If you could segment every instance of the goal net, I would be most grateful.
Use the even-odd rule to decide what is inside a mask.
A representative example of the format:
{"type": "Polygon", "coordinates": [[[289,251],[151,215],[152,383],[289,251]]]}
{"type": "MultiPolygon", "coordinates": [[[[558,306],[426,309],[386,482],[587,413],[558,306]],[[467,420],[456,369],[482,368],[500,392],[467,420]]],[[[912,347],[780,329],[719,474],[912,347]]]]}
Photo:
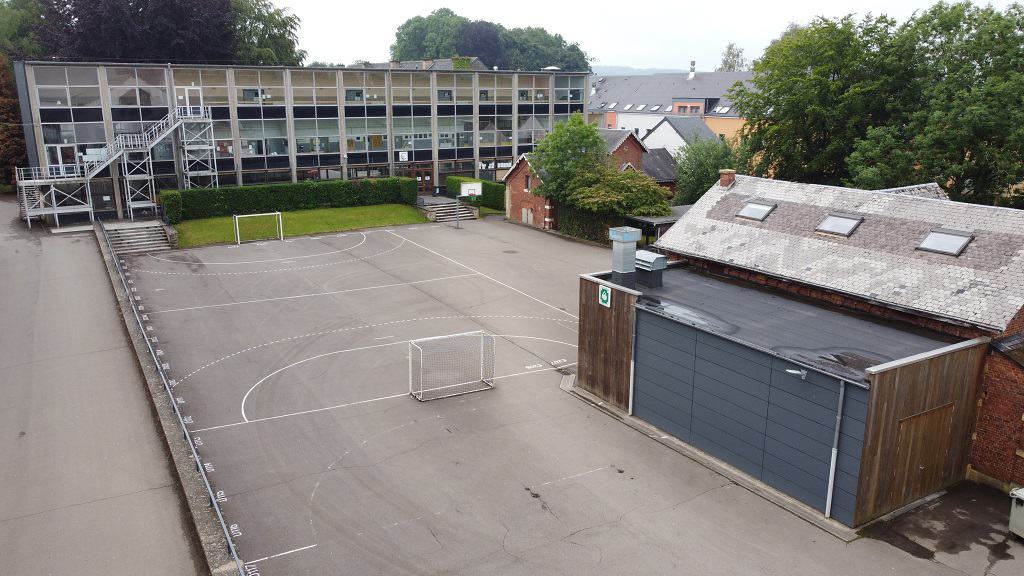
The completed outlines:
{"type": "Polygon", "coordinates": [[[278,240],[283,240],[283,221],[281,212],[273,212],[257,214],[233,215],[233,221],[236,244],[247,242],[273,239],[278,240]]]}
{"type": "Polygon", "coordinates": [[[421,401],[443,398],[492,388],[494,381],[494,337],[482,331],[465,333],[409,341],[410,395],[421,401]]]}

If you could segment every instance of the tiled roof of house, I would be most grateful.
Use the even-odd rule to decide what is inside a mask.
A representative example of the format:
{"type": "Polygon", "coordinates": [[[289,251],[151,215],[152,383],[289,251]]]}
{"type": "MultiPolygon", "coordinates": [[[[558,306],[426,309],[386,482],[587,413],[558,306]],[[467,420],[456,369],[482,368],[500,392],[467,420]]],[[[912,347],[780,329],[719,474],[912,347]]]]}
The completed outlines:
{"type": "Polygon", "coordinates": [[[1022,366],[1024,366],[1024,332],[1023,332],[992,342],[993,347],[1001,352],[1022,366]]]}
{"type": "Polygon", "coordinates": [[[674,116],[670,115],[665,117],[649,130],[644,139],[656,130],[664,123],[672,127],[687,144],[691,144],[700,139],[707,140],[713,140],[717,138],[716,134],[710,129],[701,117],[697,116],[674,116]]]}
{"type": "Polygon", "coordinates": [[[677,162],[670,152],[664,148],[653,148],[644,154],[642,160],[642,168],[645,173],[657,182],[664,182],[675,181],[677,177],[677,162]]]}
{"type": "Polygon", "coordinates": [[[872,191],[736,176],[735,184],[726,188],[716,183],[656,244],[673,252],[753,270],[774,276],[869,299],[889,306],[996,330],[1003,330],[1024,304],[1024,211],[954,202],[921,195],[925,188],[872,191]],[[930,231],[940,228],[972,233],[973,238],[958,257],[916,249],[930,231]],[[847,237],[815,231],[825,216],[837,213],[863,217],[863,222],[847,237]],[[777,206],[762,222],[735,216],[749,199],[777,206]]]}
{"type": "MultiPolygon", "coordinates": [[[[608,152],[611,153],[618,149],[629,136],[634,134],[631,130],[625,129],[611,129],[599,128],[598,131],[606,143],[608,152]]],[[[646,148],[641,141],[641,147],[646,148]]]]}

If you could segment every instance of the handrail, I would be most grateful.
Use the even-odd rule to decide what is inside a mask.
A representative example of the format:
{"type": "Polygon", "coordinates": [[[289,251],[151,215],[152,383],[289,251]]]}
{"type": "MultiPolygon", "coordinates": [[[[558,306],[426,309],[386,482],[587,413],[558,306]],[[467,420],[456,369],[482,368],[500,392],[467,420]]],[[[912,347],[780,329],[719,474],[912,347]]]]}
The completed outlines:
{"type": "MultiPolygon", "coordinates": [[[[236,548],[214,491],[197,450],[173,395],[167,378],[160,361],[149,339],[145,337],[146,345],[169,399],[193,458],[209,497],[210,505],[214,510],[227,542],[230,555],[234,561],[240,576],[245,576],[244,564],[238,555],[236,548]]],[[[105,242],[113,260],[126,295],[131,295],[118,255],[114,251],[105,226],[102,221],[98,221],[105,242]]],[[[137,324],[144,337],[146,333],[139,311],[134,300],[129,296],[128,300],[137,324]]]]}

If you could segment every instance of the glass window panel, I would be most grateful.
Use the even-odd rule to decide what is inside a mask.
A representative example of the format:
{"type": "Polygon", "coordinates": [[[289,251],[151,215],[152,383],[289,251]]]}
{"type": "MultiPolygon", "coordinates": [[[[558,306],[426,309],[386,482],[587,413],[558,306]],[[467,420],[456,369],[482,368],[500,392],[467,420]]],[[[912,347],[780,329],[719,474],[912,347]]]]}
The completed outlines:
{"type": "Polygon", "coordinates": [[[467,88],[471,89],[473,86],[473,74],[455,74],[456,86],[460,88],[467,88]]]}
{"type": "MultiPolygon", "coordinates": [[[[233,157],[233,140],[215,140],[215,153],[217,158],[228,158],[233,157]]],[[[223,180],[220,185],[224,185],[223,180]]]]}
{"type": "Polygon", "coordinates": [[[551,76],[547,75],[534,75],[534,88],[540,88],[551,89],[551,76]]]}
{"type": "Polygon", "coordinates": [[[458,88],[456,91],[456,102],[460,104],[471,104],[473,101],[473,90],[470,88],[458,88]]]}
{"type": "Polygon", "coordinates": [[[369,87],[386,87],[386,77],[384,72],[367,72],[365,75],[365,85],[369,87]]]}
{"type": "Polygon", "coordinates": [[[293,88],[292,93],[293,104],[298,105],[310,105],[315,103],[314,92],[314,88],[293,88]]]}
{"type": "Polygon", "coordinates": [[[758,221],[762,221],[775,209],[776,205],[774,204],[767,204],[755,202],[747,202],[744,206],[737,214],[737,216],[758,221]]]}
{"type": "Polygon", "coordinates": [[[173,160],[173,146],[170,139],[165,139],[153,146],[153,159],[157,161],[162,161],[173,160]]]}
{"type": "Polygon", "coordinates": [[[454,99],[453,90],[449,89],[438,89],[437,92],[437,98],[438,102],[443,102],[447,103],[449,102],[453,102],[454,99]]]}
{"type": "Polygon", "coordinates": [[[418,117],[413,119],[413,130],[418,132],[425,131],[430,131],[432,127],[431,119],[427,117],[418,117]]]}
{"type": "Polygon", "coordinates": [[[136,88],[110,88],[111,101],[111,105],[116,106],[138,106],[138,101],[136,92],[136,88]]]}
{"type": "Polygon", "coordinates": [[[70,123],[62,124],[43,124],[42,128],[44,144],[66,144],[75,142],[74,125],[70,123]]]}
{"type": "Polygon", "coordinates": [[[479,131],[492,131],[496,129],[496,122],[495,117],[491,116],[481,116],[479,119],[479,131]]]}
{"type": "Polygon", "coordinates": [[[215,139],[232,139],[231,126],[231,121],[215,121],[213,124],[213,133],[215,139]]]}
{"type": "Polygon", "coordinates": [[[523,102],[527,102],[531,101],[531,97],[532,91],[528,89],[518,89],[518,101],[523,102]]]}
{"type": "Polygon", "coordinates": [[[39,106],[44,107],[65,107],[69,105],[68,92],[68,88],[38,88],[39,106]]]}
{"type": "Polygon", "coordinates": [[[101,106],[99,87],[72,87],[69,89],[70,95],[70,101],[72,106],[87,107],[101,106]]]}
{"type": "Polygon", "coordinates": [[[74,123],[75,135],[75,141],[78,143],[91,143],[106,142],[106,138],[104,132],[103,123],[74,123]]]}
{"type": "Polygon", "coordinates": [[[409,134],[394,134],[394,150],[413,150],[413,137],[409,134]]]}
{"type": "Polygon", "coordinates": [[[111,68],[107,68],[107,82],[109,86],[133,86],[137,85],[134,70],[133,68],[109,67],[111,68]]]}
{"type": "Polygon", "coordinates": [[[565,76],[555,76],[555,88],[569,88],[569,77],[565,76]]]}
{"type": "Polygon", "coordinates": [[[337,138],[339,135],[339,123],[337,119],[317,119],[317,131],[319,136],[324,136],[337,138]]]}
{"type": "Polygon", "coordinates": [[[344,86],[349,87],[360,87],[364,85],[364,72],[342,72],[342,81],[344,86]]]}
{"type": "Polygon", "coordinates": [[[349,152],[361,152],[367,150],[367,140],[366,136],[362,136],[348,135],[346,138],[346,147],[349,152]]]}
{"type": "Polygon", "coordinates": [[[229,89],[226,87],[204,87],[202,89],[202,96],[204,105],[212,106],[217,105],[227,105],[229,102],[229,89]]]}
{"type": "Polygon", "coordinates": [[[411,75],[407,73],[393,73],[391,79],[391,87],[411,87],[411,75]]]}
{"type": "Polygon", "coordinates": [[[412,102],[418,104],[429,104],[431,100],[430,99],[430,88],[412,88],[412,102]]]}
{"type": "Polygon", "coordinates": [[[316,120],[306,119],[295,119],[294,124],[295,134],[297,138],[302,137],[315,137],[317,133],[317,124],[316,120]]]}
{"type": "Polygon", "coordinates": [[[203,86],[227,86],[227,77],[226,70],[220,69],[203,69],[201,72],[201,78],[203,86]]]}
{"type": "Polygon", "coordinates": [[[121,134],[134,134],[141,133],[143,129],[141,122],[114,122],[113,127],[115,136],[121,134]]]}
{"type": "Polygon", "coordinates": [[[337,105],[337,91],[336,87],[330,86],[325,87],[319,86],[315,89],[317,103],[323,105],[337,105]]]}
{"type": "Polygon", "coordinates": [[[141,106],[167,106],[167,96],[165,88],[149,87],[139,87],[139,102],[141,106]]]}
{"type": "Polygon", "coordinates": [[[512,84],[513,76],[510,74],[500,74],[496,76],[496,87],[500,89],[512,89],[512,84]]]}
{"type": "Polygon", "coordinates": [[[383,151],[387,150],[387,139],[385,134],[381,133],[382,134],[372,134],[367,137],[368,151],[383,151]]]}
{"type": "Polygon", "coordinates": [[[276,70],[261,70],[259,73],[259,82],[261,86],[279,87],[284,85],[283,72],[276,70]]]}
{"type": "Polygon", "coordinates": [[[512,130],[513,123],[512,116],[496,116],[496,125],[498,130],[512,130]]]}
{"type": "MultiPolygon", "coordinates": [[[[176,68],[171,71],[175,87],[184,86],[198,86],[201,84],[200,79],[200,72],[198,69],[176,68]]],[[[110,73],[108,69],[108,81],[110,73]]]]}
{"type": "Polygon", "coordinates": [[[965,232],[953,231],[933,230],[927,235],[918,248],[922,250],[932,251],[955,256],[959,256],[972,239],[972,235],[965,232]]]}
{"type": "Polygon", "coordinates": [[[292,87],[314,87],[314,75],[312,71],[298,70],[294,70],[290,72],[290,79],[292,87]]]}
{"type": "Polygon", "coordinates": [[[456,127],[456,119],[453,117],[437,117],[437,127],[439,131],[455,131],[456,127]]]}
{"type": "Polygon", "coordinates": [[[366,119],[359,118],[355,119],[345,119],[345,130],[347,136],[362,136],[367,134],[367,128],[366,119]]]}
{"type": "Polygon", "coordinates": [[[510,89],[497,89],[496,92],[496,102],[503,103],[509,103],[513,102],[513,91],[510,89]]]}
{"type": "Polygon", "coordinates": [[[462,148],[472,148],[474,135],[472,132],[461,132],[456,134],[456,143],[457,147],[462,148]]]}
{"type": "Polygon", "coordinates": [[[345,90],[345,102],[363,102],[364,94],[363,89],[354,89],[350,88],[345,90]]]}
{"type": "Polygon", "coordinates": [[[493,95],[493,90],[489,89],[479,89],[479,100],[482,102],[488,102],[492,101],[493,95]]]}
{"type": "Polygon", "coordinates": [[[164,70],[157,68],[137,68],[136,71],[139,86],[165,86],[164,70]]]}
{"type": "Polygon", "coordinates": [[[368,133],[373,134],[385,134],[387,130],[386,118],[369,118],[365,120],[368,133]]]}
{"type": "Polygon", "coordinates": [[[430,88],[430,74],[412,74],[412,87],[417,88],[430,88]]]}
{"type": "Polygon", "coordinates": [[[236,69],[234,72],[234,80],[236,86],[259,86],[259,74],[257,70],[249,69],[236,69]]]}
{"type": "Polygon", "coordinates": [[[263,133],[262,121],[258,120],[239,120],[238,122],[240,138],[244,139],[251,138],[262,139],[263,133]]]}
{"type": "Polygon", "coordinates": [[[437,87],[454,87],[455,83],[454,74],[446,73],[448,74],[437,74],[437,87]]]}
{"type": "Polygon", "coordinates": [[[480,146],[495,146],[496,137],[494,132],[482,132],[479,134],[480,146]]]}
{"type": "Polygon", "coordinates": [[[51,85],[62,86],[67,85],[67,77],[64,67],[43,66],[34,68],[34,73],[37,85],[51,85]]]}
{"type": "Polygon", "coordinates": [[[98,72],[96,68],[92,67],[67,67],[68,84],[74,86],[98,86],[98,72]]]}
{"type": "Polygon", "coordinates": [[[287,125],[286,120],[264,120],[263,123],[264,135],[266,138],[279,137],[283,137],[287,136],[287,125]]]}
{"type": "Polygon", "coordinates": [[[260,93],[261,95],[260,88],[237,88],[237,96],[238,104],[242,105],[247,104],[260,104],[261,100],[260,93]]]}
{"type": "Polygon", "coordinates": [[[544,102],[548,100],[548,90],[535,90],[535,100],[538,102],[544,102]]]}
{"type": "Polygon", "coordinates": [[[412,118],[406,117],[398,117],[392,119],[392,124],[394,131],[399,132],[412,132],[412,118]]]}
{"type": "Polygon", "coordinates": [[[400,87],[398,88],[392,88],[392,102],[396,104],[411,104],[411,99],[410,88],[400,87]]]}
{"type": "Polygon", "coordinates": [[[241,156],[243,157],[264,156],[264,152],[263,139],[241,139],[241,156]]]}
{"type": "Polygon", "coordinates": [[[315,82],[318,87],[334,87],[336,90],[337,84],[337,73],[333,71],[319,71],[315,71],[315,82]]]}
{"type": "Polygon", "coordinates": [[[261,89],[263,94],[263,99],[262,101],[264,105],[285,105],[285,92],[284,88],[274,87],[265,87],[261,89]]]}
{"type": "Polygon", "coordinates": [[[861,217],[849,217],[841,215],[828,215],[816,228],[817,231],[844,236],[849,236],[863,220],[861,217]]]}
{"type": "Polygon", "coordinates": [[[493,74],[480,74],[477,81],[478,83],[478,87],[482,89],[485,88],[493,88],[495,85],[495,79],[493,74]]]}

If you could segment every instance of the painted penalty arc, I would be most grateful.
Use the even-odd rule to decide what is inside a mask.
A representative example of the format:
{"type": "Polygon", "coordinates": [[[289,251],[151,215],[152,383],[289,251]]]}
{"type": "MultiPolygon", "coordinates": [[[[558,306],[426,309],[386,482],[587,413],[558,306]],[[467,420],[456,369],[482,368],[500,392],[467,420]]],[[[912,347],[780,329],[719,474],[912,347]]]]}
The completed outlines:
{"type": "Polygon", "coordinates": [[[367,234],[363,232],[353,233],[361,235],[361,240],[353,246],[347,248],[312,254],[297,256],[257,260],[234,262],[198,262],[172,259],[159,257],[149,253],[145,254],[150,258],[161,261],[179,264],[200,265],[235,265],[254,264],[294,260],[319,257],[336,254],[353,250],[363,245],[367,240],[367,234]]]}

